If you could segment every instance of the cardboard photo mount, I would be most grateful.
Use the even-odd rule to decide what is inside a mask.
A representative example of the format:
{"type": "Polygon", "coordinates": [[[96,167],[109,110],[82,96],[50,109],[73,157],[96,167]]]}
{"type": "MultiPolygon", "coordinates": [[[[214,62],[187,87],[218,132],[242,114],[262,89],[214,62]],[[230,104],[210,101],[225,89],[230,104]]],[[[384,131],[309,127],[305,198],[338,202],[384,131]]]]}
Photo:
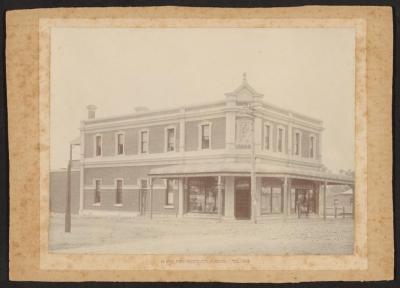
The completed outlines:
{"type": "Polygon", "coordinates": [[[6,67],[9,127],[10,179],[10,280],[59,281],[212,281],[235,282],[284,282],[350,280],[382,280],[393,279],[393,242],[391,109],[393,48],[392,41],[392,12],[390,8],[380,7],[336,7],[312,6],[314,7],[238,9],[212,8],[67,8],[12,11],[7,13],[6,67]],[[350,27],[355,29],[356,41],[355,102],[355,151],[356,192],[355,197],[355,243],[354,255],[287,255],[283,256],[247,255],[222,256],[212,255],[101,255],[57,254],[48,252],[49,198],[49,143],[50,39],[52,27],[206,27],[250,27],[350,27]]]}

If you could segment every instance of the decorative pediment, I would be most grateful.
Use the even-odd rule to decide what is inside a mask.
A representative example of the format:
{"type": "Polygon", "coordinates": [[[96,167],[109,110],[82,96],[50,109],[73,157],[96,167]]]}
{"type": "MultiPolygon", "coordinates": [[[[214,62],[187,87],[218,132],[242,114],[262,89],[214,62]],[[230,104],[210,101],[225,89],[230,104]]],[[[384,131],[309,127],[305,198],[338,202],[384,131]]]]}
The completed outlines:
{"type": "Polygon", "coordinates": [[[241,85],[236,89],[232,92],[226,93],[227,100],[232,100],[239,103],[247,103],[251,102],[260,101],[264,95],[259,93],[247,83],[246,73],[244,73],[243,76],[243,81],[241,85]]]}

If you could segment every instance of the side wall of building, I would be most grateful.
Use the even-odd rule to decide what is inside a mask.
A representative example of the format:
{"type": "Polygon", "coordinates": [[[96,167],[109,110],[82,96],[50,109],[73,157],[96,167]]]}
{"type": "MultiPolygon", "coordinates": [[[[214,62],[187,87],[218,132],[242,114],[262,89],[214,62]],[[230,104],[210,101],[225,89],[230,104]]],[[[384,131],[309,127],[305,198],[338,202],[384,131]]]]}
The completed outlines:
{"type": "Polygon", "coordinates": [[[122,132],[125,136],[125,142],[124,147],[125,151],[125,155],[133,155],[139,153],[139,137],[140,131],[144,130],[144,129],[149,131],[149,153],[161,153],[165,152],[165,147],[166,143],[165,138],[165,132],[167,127],[171,127],[175,128],[175,151],[179,151],[179,123],[173,122],[166,124],[153,126],[122,129],[118,129],[107,131],[85,133],[85,158],[89,158],[94,157],[94,140],[96,135],[102,135],[102,156],[116,156],[116,134],[122,132]]]}
{"type": "MultiPolygon", "coordinates": [[[[50,172],[50,188],[49,192],[50,200],[50,211],[56,213],[64,213],[65,209],[67,189],[67,181],[68,177],[67,174],[67,170],[63,171],[54,171],[50,172]]],[[[71,213],[76,214],[79,212],[80,186],[80,171],[72,171],[71,176],[71,213]]]]}
{"type": "Polygon", "coordinates": [[[150,196],[150,186],[148,174],[151,169],[161,167],[161,166],[152,165],[150,166],[139,166],[111,167],[85,168],[84,175],[84,193],[83,202],[85,210],[103,210],[112,211],[135,212],[139,213],[140,211],[148,213],[151,207],[154,213],[177,214],[178,205],[178,191],[177,186],[172,190],[174,200],[172,204],[167,205],[167,188],[165,180],[161,179],[154,179],[153,184],[153,191],[150,196]],[[122,204],[117,203],[117,187],[116,182],[117,178],[122,180],[122,204]],[[95,203],[95,179],[100,180],[100,203],[95,203]],[[141,182],[147,180],[147,188],[143,188],[141,182]]]}

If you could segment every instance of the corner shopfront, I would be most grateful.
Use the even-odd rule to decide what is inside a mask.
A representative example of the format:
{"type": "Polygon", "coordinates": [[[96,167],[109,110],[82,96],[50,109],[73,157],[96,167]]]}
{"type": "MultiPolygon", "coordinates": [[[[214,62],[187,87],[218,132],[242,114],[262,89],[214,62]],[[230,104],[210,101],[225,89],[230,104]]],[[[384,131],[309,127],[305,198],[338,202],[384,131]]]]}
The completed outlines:
{"type": "MultiPolygon", "coordinates": [[[[230,164],[224,165],[177,165],[154,169],[148,175],[153,179],[168,179],[168,182],[174,182],[178,194],[177,215],[183,217],[187,216],[245,220],[254,217],[260,218],[273,216],[280,217],[298,217],[303,215],[308,216],[326,217],[326,191],[328,185],[348,185],[353,188],[354,184],[352,177],[319,171],[309,171],[283,167],[273,167],[261,165],[256,169],[256,183],[255,196],[251,192],[251,179],[249,171],[251,167],[245,164],[234,165],[230,164]],[[251,209],[255,209],[254,216],[251,209]]],[[[157,191],[150,191],[150,193],[157,193],[157,191]]],[[[151,211],[151,202],[149,208],[151,211]]]]}

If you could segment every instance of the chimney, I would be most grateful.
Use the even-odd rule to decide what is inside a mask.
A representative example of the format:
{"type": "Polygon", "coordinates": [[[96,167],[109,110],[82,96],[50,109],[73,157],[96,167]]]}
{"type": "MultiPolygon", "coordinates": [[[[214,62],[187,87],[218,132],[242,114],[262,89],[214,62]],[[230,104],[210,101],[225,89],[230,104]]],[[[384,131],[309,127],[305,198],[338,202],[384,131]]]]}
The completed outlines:
{"type": "Polygon", "coordinates": [[[134,108],[135,112],[138,113],[148,112],[149,110],[147,107],[143,106],[138,106],[134,108]]]}
{"type": "Polygon", "coordinates": [[[88,112],[88,119],[95,119],[95,113],[97,109],[97,106],[93,105],[89,105],[87,106],[88,112]]]}

